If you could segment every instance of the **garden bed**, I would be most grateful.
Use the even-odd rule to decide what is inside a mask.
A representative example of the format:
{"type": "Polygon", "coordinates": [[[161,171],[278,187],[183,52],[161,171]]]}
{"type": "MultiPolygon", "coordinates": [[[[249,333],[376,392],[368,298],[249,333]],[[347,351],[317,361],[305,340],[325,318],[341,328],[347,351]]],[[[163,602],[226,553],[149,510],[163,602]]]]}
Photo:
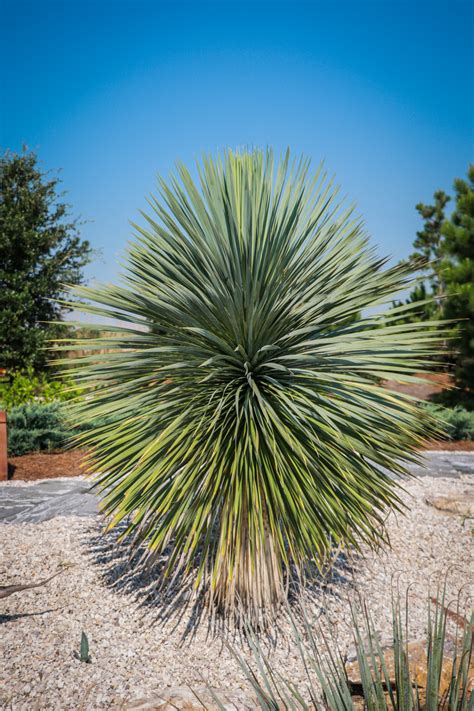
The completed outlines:
{"type": "Polygon", "coordinates": [[[34,453],[8,458],[9,479],[27,481],[63,477],[73,477],[78,476],[84,473],[82,467],[83,463],[84,451],[79,449],[70,449],[72,450],[50,453],[34,453]]]}

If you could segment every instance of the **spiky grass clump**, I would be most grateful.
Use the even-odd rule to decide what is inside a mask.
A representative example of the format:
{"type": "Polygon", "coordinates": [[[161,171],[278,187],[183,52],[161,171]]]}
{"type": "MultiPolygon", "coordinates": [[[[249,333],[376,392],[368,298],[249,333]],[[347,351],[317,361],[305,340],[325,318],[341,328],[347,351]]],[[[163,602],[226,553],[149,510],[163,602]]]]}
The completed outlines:
{"type": "MultiPolygon", "coordinates": [[[[340,652],[325,636],[321,629],[310,624],[302,607],[303,627],[299,629],[293,617],[294,644],[299,654],[307,676],[306,683],[298,687],[273,670],[271,661],[263,651],[257,635],[252,629],[247,629],[255,664],[250,666],[237,651],[230,647],[255,694],[257,707],[263,711],[276,711],[281,708],[291,711],[355,711],[362,708],[366,711],[472,711],[474,700],[472,668],[474,613],[468,619],[446,606],[446,586],[427,604],[427,637],[425,645],[418,643],[412,660],[407,628],[410,615],[407,592],[404,604],[392,589],[392,646],[385,648],[381,646],[369,609],[362,602],[362,615],[352,606],[353,639],[356,651],[357,665],[352,664],[352,682],[348,677],[348,669],[340,652]],[[456,634],[447,634],[448,619],[453,617],[456,623],[456,634]]],[[[226,708],[216,699],[220,709],[226,708]]]]}
{"type": "Polygon", "coordinates": [[[276,165],[271,152],[254,151],[203,160],[197,185],[183,165],[169,183],[159,180],[161,200],[151,199],[152,216],[146,215],[147,229],[136,226],[137,236],[129,251],[123,285],[75,289],[75,294],[93,302],[83,307],[87,313],[121,320],[115,337],[78,340],[75,347],[91,349],[91,356],[79,358],[72,368],[75,380],[94,393],[75,407],[76,422],[114,414],[118,422],[89,430],[79,441],[92,450],[90,468],[103,472],[97,481],[104,493],[103,508],[115,524],[127,519],[127,533],[148,544],[151,552],[170,550],[166,572],[196,573],[196,584],[206,586],[215,605],[232,612],[238,599],[254,617],[278,604],[284,595],[284,577],[292,565],[300,569],[309,561],[321,562],[335,543],[379,542],[387,507],[399,505],[395,482],[380,467],[401,473],[425,434],[426,420],[408,397],[383,389],[380,379],[406,381],[425,367],[439,337],[431,324],[400,324],[406,306],[384,313],[384,306],[411,281],[406,267],[387,268],[368,245],[361,222],[345,206],[320,168],[310,179],[306,160],[291,164],[288,155],[276,165]]]}

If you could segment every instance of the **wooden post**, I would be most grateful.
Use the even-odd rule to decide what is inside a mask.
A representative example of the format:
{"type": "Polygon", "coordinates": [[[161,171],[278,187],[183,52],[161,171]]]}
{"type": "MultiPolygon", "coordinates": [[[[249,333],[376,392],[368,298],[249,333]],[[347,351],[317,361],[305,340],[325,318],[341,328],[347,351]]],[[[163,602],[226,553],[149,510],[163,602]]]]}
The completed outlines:
{"type": "Polygon", "coordinates": [[[0,410],[0,481],[8,479],[8,465],[7,442],[7,421],[6,412],[0,410]]]}

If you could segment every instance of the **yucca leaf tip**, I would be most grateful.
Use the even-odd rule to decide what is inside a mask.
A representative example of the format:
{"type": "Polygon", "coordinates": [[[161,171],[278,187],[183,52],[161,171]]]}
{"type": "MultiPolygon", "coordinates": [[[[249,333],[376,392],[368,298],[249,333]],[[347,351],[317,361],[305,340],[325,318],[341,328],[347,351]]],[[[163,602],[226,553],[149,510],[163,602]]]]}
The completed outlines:
{"type": "Polygon", "coordinates": [[[396,484],[380,467],[401,473],[430,427],[411,398],[382,388],[381,379],[405,381],[426,367],[441,338],[435,324],[402,324],[406,306],[387,311],[385,306],[412,280],[407,266],[388,267],[369,246],[362,223],[338,196],[321,167],[310,178],[308,161],[275,160],[272,151],[257,151],[226,152],[217,159],[205,158],[199,166],[196,182],[182,164],[169,182],[159,181],[160,198],[151,198],[145,227],[137,226],[121,285],[73,289],[90,315],[120,320],[115,337],[107,324],[108,336],[78,341],[75,347],[91,351],[73,361],[71,372],[81,387],[92,388],[92,395],[75,404],[74,421],[114,417],[77,438],[90,449],[90,465],[99,475],[104,510],[115,524],[127,520],[127,531],[156,551],[169,550],[167,573],[179,569],[210,590],[212,602],[231,612],[238,602],[254,615],[275,607],[283,597],[283,581],[291,566],[302,569],[308,561],[321,562],[334,544],[379,541],[386,507],[399,504],[396,484]]]}

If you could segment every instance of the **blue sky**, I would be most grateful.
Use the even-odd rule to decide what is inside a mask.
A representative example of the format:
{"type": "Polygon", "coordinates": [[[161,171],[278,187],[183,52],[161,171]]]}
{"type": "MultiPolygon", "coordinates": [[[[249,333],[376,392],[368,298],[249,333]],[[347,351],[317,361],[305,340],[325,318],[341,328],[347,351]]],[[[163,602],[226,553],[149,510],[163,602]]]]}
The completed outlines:
{"type": "Polygon", "coordinates": [[[420,222],[414,207],[418,201],[429,201],[435,188],[450,189],[454,177],[463,175],[473,157],[473,4],[459,0],[401,0],[309,2],[148,2],[144,0],[47,1],[3,0],[0,11],[1,94],[0,139],[1,148],[20,149],[23,142],[38,152],[44,168],[61,168],[61,179],[75,214],[88,221],[81,231],[102,254],[88,269],[88,279],[117,280],[119,259],[132,232],[128,220],[136,220],[148,194],[155,190],[155,174],[169,175],[177,158],[189,163],[203,153],[228,147],[272,145],[278,152],[289,146],[296,155],[304,151],[317,164],[321,159],[357,206],[380,252],[398,259],[408,254],[420,222]]]}

